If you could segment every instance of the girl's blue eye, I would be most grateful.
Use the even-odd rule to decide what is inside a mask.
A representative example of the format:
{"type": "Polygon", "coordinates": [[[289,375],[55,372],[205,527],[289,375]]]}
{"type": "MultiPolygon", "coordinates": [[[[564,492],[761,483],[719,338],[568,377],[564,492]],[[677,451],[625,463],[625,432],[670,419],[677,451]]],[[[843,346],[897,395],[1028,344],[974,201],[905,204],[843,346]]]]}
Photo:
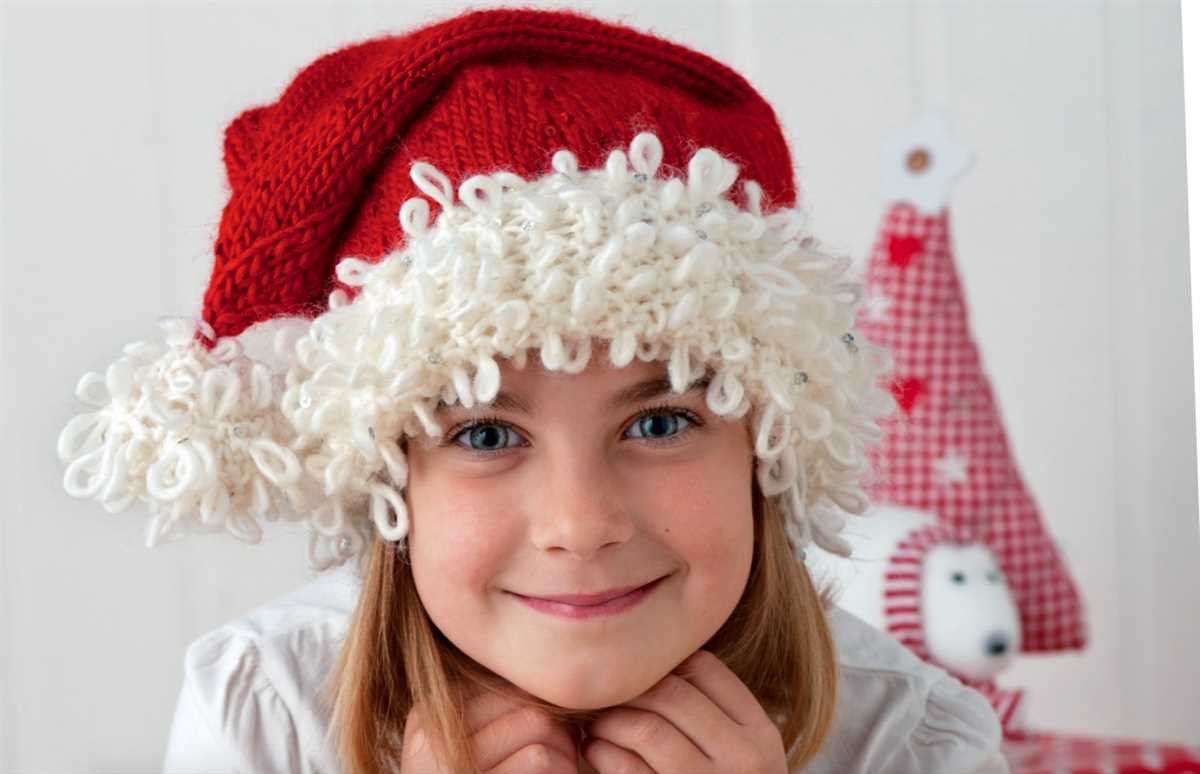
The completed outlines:
{"type": "Polygon", "coordinates": [[[506,425],[494,422],[482,422],[466,428],[452,439],[456,442],[460,438],[466,438],[468,447],[473,451],[488,452],[506,448],[512,444],[508,443],[517,437],[515,432],[506,425]]]}
{"type": "MultiPolygon", "coordinates": [[[[521,445],[521,437],[510,425],[496,418],[482,418],[454,433],[449,438],[448,443],[482,454],[499,452],[505,449],[521,445]]],[[[635,419],[627,432],[627,437],[650,441],[671,441],[683,435],[694,425],[701,424],[691,412],[667,407],[648,409],[635,419]]]]}
{"type": "Polygon", "coordinates": [[[637,418],[629,430],[638,431],[641,435],[635,434],[631,437],[654,439],[670,438],[684,431],[690,424],[690,420],[681,412],[673,412],[661,410],[652,410],[637,418]]]}

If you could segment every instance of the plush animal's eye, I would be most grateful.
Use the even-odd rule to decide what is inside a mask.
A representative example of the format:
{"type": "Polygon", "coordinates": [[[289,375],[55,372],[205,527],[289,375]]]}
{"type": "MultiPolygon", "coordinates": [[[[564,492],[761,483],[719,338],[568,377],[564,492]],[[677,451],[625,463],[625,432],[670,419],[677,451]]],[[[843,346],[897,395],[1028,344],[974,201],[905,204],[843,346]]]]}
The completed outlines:
{"type": "Polygon", "coordinates": [[[961,585],[966,583],[966,575],[960,571],[956,571],[951,574],[951,579],[953,583],[961,585]]]}
{"type": "Polygon", "coordinates": [[[1000,578],[999,574],[994,570],[989,570],[986,575],[987,580],[991,582],[999,582],[1000,578]]]}

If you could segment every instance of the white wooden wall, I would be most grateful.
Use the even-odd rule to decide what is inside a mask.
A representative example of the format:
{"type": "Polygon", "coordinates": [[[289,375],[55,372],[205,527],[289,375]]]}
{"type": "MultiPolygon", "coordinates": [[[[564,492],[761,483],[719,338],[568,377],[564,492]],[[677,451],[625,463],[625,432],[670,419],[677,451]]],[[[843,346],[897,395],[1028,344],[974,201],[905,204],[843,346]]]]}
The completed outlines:
{"type": "MultiPolygon", "coordinates": [[[[862,259],[874,238],[882,205],[878,195],[878,140],[924,105],[940,101],[978,160],[951,197],[952,228],[973,325],[1023,472],[1087,597],[1093,640],[1085,653],[1024,659],[1006,680],[1029,687],[1031,718],[1040,728],[1190,741],[1200,739],[1200,566],[1188,269],[1179,9],[1175,3],[850,3],[627,0],[575,6],[656,32],[710,53],[744,73],[780,111],[819,234],[862,259]]],[[[458,3],[330,4],[323,8],[282,4],[94,6],[9,5],[4,9],[3,264],[0,272],[3,516],[0,522],[0,771],[149,772],[158,768],[179,684],[183,649],[194,636],[306,579],[300,534],[276,532],[270,544],[251,549],[225,537],[150,551],[142,546],[142,514],[111,515],[62,494],[54,440],[75,409],[74,384],[85,370],[102,370],[126,341],[157,335],[157,317],[198,314],[225,191],[221,155],[222,128],[243,108],[273,100],[301,67],[327,49],[448,14],[458,3]]]]}

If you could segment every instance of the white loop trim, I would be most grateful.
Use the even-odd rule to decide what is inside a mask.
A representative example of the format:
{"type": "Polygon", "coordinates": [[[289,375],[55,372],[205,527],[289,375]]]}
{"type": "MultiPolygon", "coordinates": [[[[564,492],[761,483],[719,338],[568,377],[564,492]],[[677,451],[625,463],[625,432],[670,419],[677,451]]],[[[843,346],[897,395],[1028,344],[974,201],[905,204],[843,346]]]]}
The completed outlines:
{"type": "Polygon", "coordinates": [[[465,409],[471,409],[475,404],[475,398],[472,383],[465,369],[461,366],[455,366],[451,372],[452,382],[459,401],[465,409]]]}
{"type": "Polygon", "coordinates": [[[637,345],[636,335],[632,331],[624,330],[609,344],[609,360],[616,368],[622,368],[629,364],[635,356],[637,345]]]}
{"type": "Polygon", "coordinates": [[[499,390],[500,384],[500,369],[494,359],[486,354],[480,354],[476,362],[476,369],[473,382],[474,397],[481,403],[490,403],[495,397],[499,390]]]}
{"type": "Polygon", "coordinates": [[[365,285],[373,272],[374,265],[360,258],[354,257],[344,257],[337,263],[336,270],[337,277],[344,284],[357,287],[365,285]]]}
{"type": "Polygon", "coordinates": [[[477,174],[464,181],[460,186],[458,191],[459,199],[470,209],[477,214],[492,215],[499,211],[501,192],[499,182],[494,180],[489,176],[477,174]]]}
{"type": "Polygon", "coordinates": [[[409,237],[418,238],[422,237],[428,232],[430,223],[430,208],[427,200],[421,197],[411,197],[404,202],[400,210],[399,219],[402,229],[409,237]]]}
{"type": "Polygon", "coordinates": [[[420,190],[439,204],[444,212],[454,206],[453,189],[452,184],[446,175],[428,162],[417,161],[410,168],[410,177],[420,190]]]}
{"type": "Polygon", "coordinates": [[[551,163],[552,169],[557,172],[572,177],[578,173],[578,162],[576,157],[570,150],[562,149],[554,153],[551,163]]]}
{"type": "Polygon", "coordinates": [[[635,172],[646,174],[649,177],[654,177],[663,158],[663,151],[662,144],[655,134],[648,132],[642,132],[635,136],[629,147],[629,155],[631,164],[635,172]]]}
{"type": "Polygon", "coordinates": [[[722,416],[732,413],[740,403],[744,394],[744,387],[734,374],[728,370],[720,370],[712,379],[706,391],[706,403],[715,414],[722,416]]]}
{"type": "Polygon", "coordinates": [[[371,500],[371,518],[379,532],[388,541],[398,541],[404,539],[407,535],[409,523],[407,509],[402,497],[392,488],[382,484],[375,483],[370,486],[371,500]]]}
{"type": "Polygon", "coordinates": [[[758,456],[765,459],[775,459],[790,442],[791,434],[791,416],[773,401],[769,401],[759,423],[755,444],[755,449],[758,456]]]}

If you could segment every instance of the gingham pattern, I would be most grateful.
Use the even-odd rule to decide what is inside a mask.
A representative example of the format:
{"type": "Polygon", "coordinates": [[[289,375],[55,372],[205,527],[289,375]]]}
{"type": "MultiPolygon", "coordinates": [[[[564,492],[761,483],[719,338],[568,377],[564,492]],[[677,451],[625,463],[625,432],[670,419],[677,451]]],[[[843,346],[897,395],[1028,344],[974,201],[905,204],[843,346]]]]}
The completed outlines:
{"type": "Polygon", "coordinates": [[[1041,732],[1003,740],[1002,751],[1009,764],[1011,774],[1200,774],[1200,747],[1178,744],[1089,737],[1041,732]]]}
{"type": "Polygon", "coordinates": [[[968,326],[966,305],[951,251],[947,209],[929,217],[904,201],[889,208],[863,274],[869,295],[877,300],[864,306],[857,327],[868,339],[891,350],[896,364],[892,388],[902,411],[882,422],[884,440],[867,451],[878,478],[868,482],[867,491],[873,501],[920,509],[936,516],[942,524],[967,532],[993,549],[1009,582],[1020,612],[1024,653],[1082,649],[1087,637],[1080,595],[1024,483],[1009,448],[1001,418],[968,326]]]}

